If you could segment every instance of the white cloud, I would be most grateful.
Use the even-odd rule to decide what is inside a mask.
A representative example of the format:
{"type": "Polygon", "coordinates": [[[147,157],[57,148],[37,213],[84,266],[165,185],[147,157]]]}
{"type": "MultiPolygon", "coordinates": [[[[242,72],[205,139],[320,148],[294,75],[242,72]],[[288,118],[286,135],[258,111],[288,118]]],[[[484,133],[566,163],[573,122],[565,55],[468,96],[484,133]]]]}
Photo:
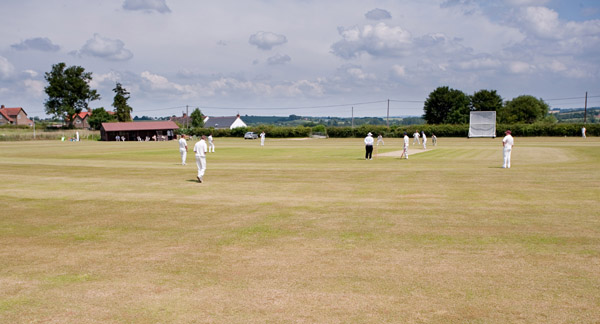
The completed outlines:
{"type": "Polygon", "coordinates": [[[268,58],[267,60],[267,64],[272,65],[278,65],[285,64],[291,62],[291,57],[287,55],[277,54],[273,56],[268,58]]]}
{"type": "Polygon", "coordinates": [[[366,25],[361,28],[356,26],[349,28],[338,27],[338,32],[343,39],[341,41],[334,43],[331,47],[334,54],[340,57],[347,59],[358,57],[363,53],[367,53],[373,56],[394,57],[407,55],[412,46],[412,38],[410,33],[400,27],[391,27],[382,22],[376,25],[366,25]]]}
{"type": "Polygon", "coordinates": [[[406,76],[406,67],[401,65],[393,65],[392,68],[393,73],[397,76],[402,77],[406,76]]]}
{"type": "Polygon", "coordinates": [[[73,53],[80,56],[89,56],[101,58],[113,61],[123,61],[131,59],[133,56],[132,52],[125,48],[124,49],[124,44],[121,40],[105,38],[98,34],[94,34],[94,37],[86,42],[80,51],[73,53]]]}
{"type": "Polygon", "coordinates": [[[505,0],[506,3],[513,6],[539,6],[547,4],[550,0],[505,0]]]}
{"type": "Polygon", "coordinates": [[[550,39],[555,39],[560,38],[561,31],[558,17],[558,13],[545,7],[526,7],[521,13],[521,18],[524,23],[525,28],[531,33],[532,33],[538,37],[550,39]]]}
{"type": "Polygon", "coordinates": [[[109,72],[104,74],[94,74],[90,83],[90,87],[94,88],[98,88],[101,84],[105,83],[109,83],[112,85],[121,80],[121,76],[116,72],[112,71],[109,72]]]}
{"type": "Polygon", "coordinates": [[[122,7],[126,10],[138,11],[151,12],[155,11],[161,13],[167,13],[171,12],[170,8],[167,5],[165,0],[125,0],[122,7]]]}
{"type": "Polygon", "coordinates": [[[13,75],[15,69],[13,65],[4,57],[0,56],[0,79],[7,79],[13,75]]]}
{"type": "Polygon", "coordinates": [[[35,97],[42,97],[44,94],[45,83],[41,81],[37,80],[27,79],[23,81],[23,82],[27,91],[27,93],[35,97]]]}
{"type": "Polygon", "coordinates": [[[382,9],[377,8],[370,11],[364,14],[367,19],[373,20],[377,20],[390,19],[393,17],[389,11],[382,9]]]}
{"type": "Polygon", "coordinates": [[[270,50],[275,46],[284,44],[287,42],[287,38],[283,35],[276,34],[271,32],[260,31],[250,36],[249,41],[250,44],[255,46],[263,50],[270,50]]]}
{"type": "Polygon", "coordinates": [[[372,73],[367,73],[363,71],[363,69],[356,67],[351,67],[346,70],[346,71],[349,75],[355,79],[361,80],[365,80],[372,79],[370,80],[376,79],[376,76],[372,73]]]}
{"type": "Polygon", "coordinates": [[[535,67],[531,65],[526,62],[520,61],[514,61],[508,63],[508,67],[510,72],[516,74],[524,74],[529,73],[533,71],[535,67]]]}
{"type": "Polygon", "coordinates": [[[11,47],[17,50],[36,50],[46,52],[55,52],[59,50],[60,46],[53,44],[49,38],[44,38],[38,37],[36,38],[32,38],[24,40],[20,43],[11,45],[11,47]]]}
{"type": "Polygon", "coordinates": [[[502,66],[502,62],[498,59],[490,56],[484,56],[482,57],[477,57],[470,59],[461,61],[456,64],[456,67],[462,70],[475,71],[487,70],[491,70],[499,68],[502,66]]]}

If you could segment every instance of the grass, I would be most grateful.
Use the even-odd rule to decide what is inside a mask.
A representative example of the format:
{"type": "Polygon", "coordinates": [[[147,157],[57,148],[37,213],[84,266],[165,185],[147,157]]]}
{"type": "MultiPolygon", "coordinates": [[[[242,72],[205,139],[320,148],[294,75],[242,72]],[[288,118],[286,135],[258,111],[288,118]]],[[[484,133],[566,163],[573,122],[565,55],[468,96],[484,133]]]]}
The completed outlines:
{"type": "MultiPolygon", "coordinates": [[[[394,157],[379,157],[365,162],[361,139],[296,140],[270,138],[262,149],[257,141],[216,138],[217,153],[209,153],[205,183],[197,184],[193,153],[188,154],[188,166],[181,166],[176,142],[70,142],[48,141],[0,142],[0,322],[13,323],[48,322],[57,323],[187,323],[192,322],[229,323],[597,323],[600,319],[600,222],[598,211],[600,192],[600,138],[516,138],[511,169],[500,169],[502,156],[500,139],[439,139],[438,146],[404,160],[394,157]]],[[[388,139],[378,153],[400,150],[400,139],[388,139]]]]}

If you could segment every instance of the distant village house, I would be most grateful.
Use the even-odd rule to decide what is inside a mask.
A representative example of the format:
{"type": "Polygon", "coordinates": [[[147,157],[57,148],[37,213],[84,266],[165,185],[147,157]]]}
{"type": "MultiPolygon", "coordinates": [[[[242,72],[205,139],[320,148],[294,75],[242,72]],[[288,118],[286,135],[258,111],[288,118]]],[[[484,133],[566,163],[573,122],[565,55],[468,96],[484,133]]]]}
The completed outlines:
{"type": "Polygon", "coordinates": [[[239,113],[235,116],[227,117],[209,117],[207,116],[204,120],[204,128],[227,129],[232,129],[240,127],[247,127],[246,123],[241,119],[239,113]]]}
{"type": "Polygon", "coordinates": [[[23,108],[19,107],[13,108],[6,108],[3,104],[0,107],[0,125],[24,125],[33,126],[33,121],[27,117],[27,115],[23,108]]]}
{"type": "Polygon", "coordinates": [[[169,120],[174,122],[185,127],[192,124],[191,119],[186,113],[185,114],[184,112],[182,117],[174,116],[170,117],[169,120]]]}

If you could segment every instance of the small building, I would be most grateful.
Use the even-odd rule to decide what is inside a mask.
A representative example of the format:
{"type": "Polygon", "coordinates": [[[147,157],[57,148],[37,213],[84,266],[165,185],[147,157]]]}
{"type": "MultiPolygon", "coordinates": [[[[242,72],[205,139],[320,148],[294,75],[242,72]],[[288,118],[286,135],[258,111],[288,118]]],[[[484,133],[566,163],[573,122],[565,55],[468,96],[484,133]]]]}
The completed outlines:
{"type": "Polygon", "coordinates": [[[6,108],[3,104],[0,107],[0,125],[12,124],[13,125],[24,125],[33,126],[33,121],[27,117],[27,115],[23,108],[19,107],[13,108],[6,108]]]}
{"type": "Polygon", "coordinates": [[[89,129],[90,127],[88,120],[91,115],[91,111],[83,111],[73,116],[73,127],[83,129],[89,129]]]}
{"type": "Polygon", "coordinates": [[[204,128],[227,129],[232,129],[240,127],[247,127],[246,123],[244,123],[239,114],[238,115],[229,117],[209,117],[207,116],[204,120],[204,128]]]}
{"type": "Polygon", "coordinates": [[[101,130],[101,140],[106,141],[116,141],[117,135],[121,140],[123,137],[128,141],[136,141],[140,140],[144,141],[153,140],[157,141],[170,140],[174,138],[174,131],[180,128],[172,121],[145,121],[143,122],[116,122],[102,123],[101,130]]]}

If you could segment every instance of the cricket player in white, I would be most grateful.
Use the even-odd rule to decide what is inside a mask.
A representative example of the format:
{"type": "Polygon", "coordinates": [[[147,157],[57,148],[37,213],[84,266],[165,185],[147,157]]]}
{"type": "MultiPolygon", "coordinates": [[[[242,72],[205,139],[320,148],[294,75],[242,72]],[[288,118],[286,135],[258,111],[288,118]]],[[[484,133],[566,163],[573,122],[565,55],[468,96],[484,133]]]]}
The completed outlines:
{"type": "Polygon", "coordinates": [[[503,138],[502,142],[503,144],[503,157],[504,161],[503,168],[510,168],[512,146],[514,146],[514,140],[512,136],[511,137],[511,132],[512,131],[508,130],[504,133],[507,135],[503,138]]]}
{"type": "Polygon", "coordinates": [[[383,139],[382,135],[380,133],[377,138],[377,145],[378,147],[380,143],[383,145],[385,145],[383,139]]]}
{"type": "Polygon", "coordinates": [[[184,135],[182,135],[179,141],[179,149],[181,156],[182,161],[182,165],[186,165],[187,149],[188,151],[187,143],[184,135]]]}
{"type": "Polygon", "coordinates": [[[208,152],[211,152],[211,150],[214,154],[215,150],[215,146],[213,142],[213,138],[211,133],[208,137],[208,152]]]}
{"type": "Polygon", "coordinates": [[[203,177],[206,169],[206,153],[207,151],[206,136],[202,134],[201,140],[196,143],[193,150],[195,153],[196,162],[198,170],[197,178],[200,183],[204,182],[203,181],[203,177]]]}
{"type": "Polygon", "coordinates": [[[421,144],[420,139],[420,135],[417,129],[413,135],[413,145],[415,145],[415,143],[421,144]]]}
{"type": "Polygon", "coordinates": [[[264,146],[265,138],[266,135],[264,131],[263,132],[262,131],[260,135],[261,141],[261,146],[264,146]]]}
{"type": "Polygon", "coordinates": [[[406,160],[407,158],[408,160],[408,154],[409,142],[409,138],[406,132],[404,132],[404,147],[403,152],[401,156],[401,157],[404,156],[406,160]]]}
{"type": "Polygon", "coordinates": [[[422,137],[423,149],[426,149],[427,139],[426,135],[424,131],[422,131],[422,137]]]}

